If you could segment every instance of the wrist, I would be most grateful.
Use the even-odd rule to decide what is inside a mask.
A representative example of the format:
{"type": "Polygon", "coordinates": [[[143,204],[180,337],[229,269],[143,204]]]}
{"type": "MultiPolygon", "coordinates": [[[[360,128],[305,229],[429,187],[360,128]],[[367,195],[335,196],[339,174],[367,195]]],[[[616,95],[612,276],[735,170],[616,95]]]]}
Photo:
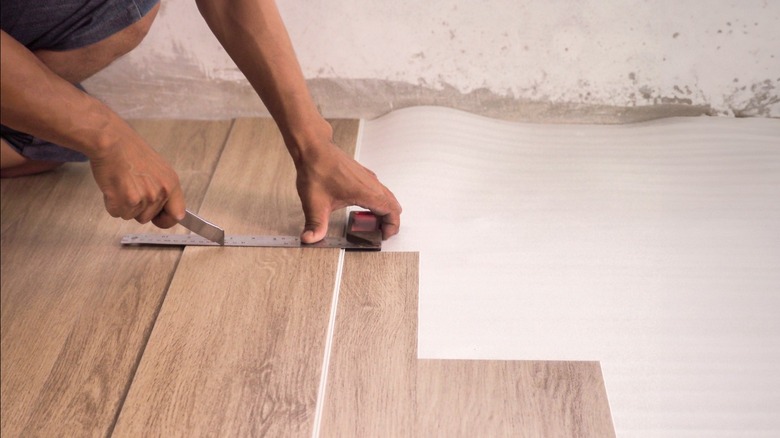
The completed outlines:
{"type": "Polygon", "coordinates": [[[93,111],[90,112],[91,116],[89,121],[83,125],[83,132],[79,133],[79,137],[83,143],[84,153],[93,160],[116,154],[117,148],[137,135],[133,129],[120,117],[108,108],[98,102],[98,107],[93,111]]]}
{"type": "Polygon", "coordinates": [[[281,131],[287,148],[296,166],[298,166],[309,157],[317,154],[324,148],[332,144],[333,140],[333,130],[330,124],[317,113],[317,117],[302,119],[298,122],[280,126],[281,131]]]}

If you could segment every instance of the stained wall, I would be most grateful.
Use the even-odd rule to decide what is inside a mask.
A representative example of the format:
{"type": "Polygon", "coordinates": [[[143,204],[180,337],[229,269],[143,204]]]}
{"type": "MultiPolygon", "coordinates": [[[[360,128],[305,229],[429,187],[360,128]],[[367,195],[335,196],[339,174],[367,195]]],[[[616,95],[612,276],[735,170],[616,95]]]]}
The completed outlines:
{"type": "MultiPolygon", "coordinates": [[[[780,116],[780,2],[761,0],[718,1],[704,0],[556,0],[545,2],[525,0],[491,0],[476,2],[457,0],[410,1],[352,0],[311,1],[278,0],[310,88],[323,114],[333,117],[375,117],[396,108],[417,105],[441,105],[511,120],[595,122],[627,121],[667,115],[780,116]]],[[[127,117],[219,118],[268,113],[206,26],[192,0],[164,0],[157,21],[141,47],[86,83],[88,89],[127,117]]]]}

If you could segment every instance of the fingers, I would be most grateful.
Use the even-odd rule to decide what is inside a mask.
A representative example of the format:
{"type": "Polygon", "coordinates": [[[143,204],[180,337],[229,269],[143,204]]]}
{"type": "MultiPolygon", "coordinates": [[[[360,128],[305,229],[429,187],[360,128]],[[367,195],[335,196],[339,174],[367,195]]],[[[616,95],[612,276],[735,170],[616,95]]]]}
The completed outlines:
{"type": "Polygon", "coordinates": [[[147,205],[143,212],[135,217],[138,222],[144,224],[150,221],[159,228],[169,228],[175,225],[185,217],[185,203],[182,191],[178,182],[178,176],[174,180],[175,185],[168,196],[168,189],[163,187],[158,189],[156,194],[156,200],[147,205]]]}
{"type": "Polygon", "coordinates": [[[399,232],[400,226],[400,218],[401,210],[399,204],[398,209],[386,215],[382,216],[382,230],[383,240],[386,240],[395,235],[399,232]]]}
{"type": "Polygon", "coordinates": [[[145,175],[140,177],[130,178],[117,182],[104,192],[104,201],[106,209],[111,216],[127,220],[134,219],[140,223],[145,224],[151,221],[160,228],[169,228],[176,224],[184,217],[185,205],[183,194],[176,174],[171,170],[155,177],[145,175]]]}
{"type": "Polygon", "coordinates": [[[365,207],[381,218],[381,225],[383,240],[386,240],[395,235],[399,232],[401,223],[400,218],[402,211],[400,204],[395,197],[389,190],[385,189],[386,193],[384,198],[382,208],[377,208],[365,207]]]}
{"type": "Polygon", "coordinates": [[[157,226],[161,228],[169,228],[175,225],[185,217],[185,200],[177,178],[177,183],[173,192],[165,204],[162,212],[157,217],[157,221],[152,222],[157,226]]]}
{"type": "Polygon", "coordinates": [[[104,193],[104,201],[107,212],[113,217],[128,220],[141,216],[147,206],[148,201],[142,197],[137,195],[135,190],[131,191],[122,189],[104,193]]]}
{"type": "Polygon", "coordinates": [[[386,240],[399,232],[401,223],[400,218],[402,211],[402,207],[392,192],[380,182],[374,173],[369,170],[374,177],[374,184],[378,186],[379,194],[369,198],[373,202],[358,203],[358,205],[369,210],[381,219],[381,225],[383,240],[386,240]]]}
{"type": "Polygon", "coordinates": [[[172,227],[178,223],[180,219],[176,219],[176,217],[170,215],[166,210],[162,210],[160,213],[151,220],[154,225],[160,228],[166,229],[172,227]]]}
{"type": "Polygon", "coordinates": [[[146,224],[154,218],[158,216],[161,211],[168,201],[168,198],[164,190],[163,190],[153,196],[155,197],[149,201],[142,203],[143,206],[140,213],[133,217],[138,222],[142,224],[146,224]]]}
{"type": "Polygon", "coordinates": [[[157,227],[166,229],[172,227],[180,222],[185,217],[185,205],[183,195],[180,188],[177,188],[164,205],[162,210],[152,219],[152,223],[157,227]]]}

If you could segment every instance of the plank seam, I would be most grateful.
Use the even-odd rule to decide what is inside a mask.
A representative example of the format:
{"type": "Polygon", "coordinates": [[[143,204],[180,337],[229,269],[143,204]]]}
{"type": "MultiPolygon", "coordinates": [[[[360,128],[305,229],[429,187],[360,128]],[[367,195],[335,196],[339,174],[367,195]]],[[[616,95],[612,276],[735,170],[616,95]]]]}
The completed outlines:
{"type": "Polygon", "coordinates": [[[335,279],[328,325],[327,329],[321,373],[312,431],[312,438],[319,438],[324,407],[332,345],[334,335],[337,310],[343,271],[345,250],[339,250],[339,257],[335,279]]]}
{"type": "MultiPolygon", "coordinates": [[[[124,388],[117,407],[112,421],[109,426],[106,437],[112,437],[130,390],[135,379],[152,333],[157,322],[171,285],[175,277],[184,252],[185,247],[179,253],[154,313],[150,327],[144,334],[141,346],[137,355],[128,380],[124,388]]],[[[200,202],[198,206],[198,210],[202,207],[215,173],[228,142],[233,133],[236,122],[235,118],[231,120],[230,126],[221,147],[218,155],[211,169],[209,176],[209,181],[204,190],[200,202]]]]}
{"type": "Polygon", "coordinates": [[[232,137],[236,127],[237,119],[233,118],[231,121],[229,129],[227,134],[223,142],[216,160],[215,160],[210,172],[208,184],[206,186],[198,208],[198,212],[202,207],[205,201],[215,174],[225,150],[227,145],[232,137]]]}
{"type": "Polygon", "coordinates": [[[141,362],[148,345],[149,340],[158,320],[158,318],[174,278],[183,254],[183,248],[179,254],[169,277],[163,293],[156,307],[150,328],[143,334],[143,341],[137,355],[129,378],[124,388],[121,396],[113,419],[109,426],[106,437],[111,437],[113,434],[130,390],[135,379],[141,362]]]}

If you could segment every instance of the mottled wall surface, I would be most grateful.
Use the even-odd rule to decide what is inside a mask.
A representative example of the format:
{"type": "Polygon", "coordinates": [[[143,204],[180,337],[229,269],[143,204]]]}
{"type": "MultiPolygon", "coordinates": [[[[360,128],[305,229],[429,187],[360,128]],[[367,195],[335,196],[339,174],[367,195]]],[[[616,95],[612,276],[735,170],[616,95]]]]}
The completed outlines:
{"type": "MultiPolygon", "coordinates": [[[[626,121],[669,115],[780,116],[780,2],[763,0],[716,1],[712,0],[554,0],[547,2],[523,0],[490,0],[482,2],[451,0],[412,1],[348,0],[311,1],[278,0],[310,87],[324,115],[336,117],[374,117],[395,108],[425,104],[443,105],[501,118],[537,121],[626,121]]],[[[205,25],[192,0],[164,0],[159,17],[144,43],[135,51],[86,83],[87,88],[127,117],[168,117],[213,118],[266,114],[264,107],[205,25]]]]}

